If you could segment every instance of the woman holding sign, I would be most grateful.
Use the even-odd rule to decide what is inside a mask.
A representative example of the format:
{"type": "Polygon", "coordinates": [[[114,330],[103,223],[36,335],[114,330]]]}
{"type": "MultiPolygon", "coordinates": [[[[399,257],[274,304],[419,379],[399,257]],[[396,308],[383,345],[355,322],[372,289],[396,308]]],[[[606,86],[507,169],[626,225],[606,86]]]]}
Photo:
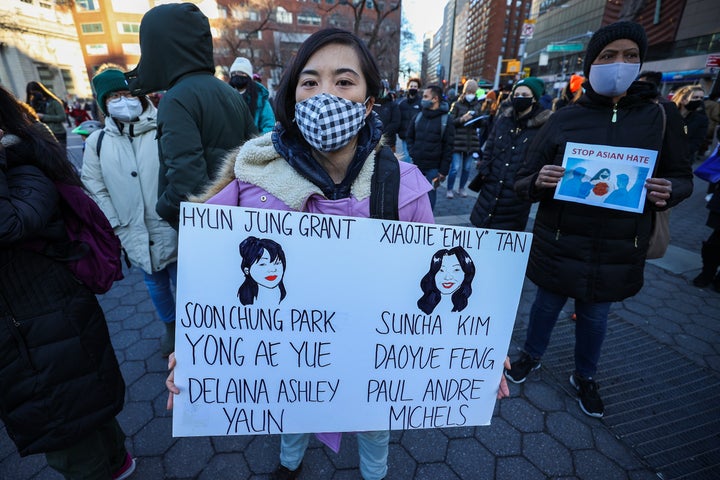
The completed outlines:
{"type": "MultiPolygon", "coordinates": [[[[526,340],[520,357],[504,375],[513,382],[522,384],[531,371],[538,368],[561,310],[569,297],[574,299],[576,315],[575,369],[569,381],[577,391],[582,412],[593,417],[603,417],[604,409],[595,377],[611,304],[634,295],[641,289],[647,249],[653,225],[653,212],[671,207],[690,195],[692,188],[692,172],[683,154],[684,140],[682,119],[674,105],[657,104],[657,94],[653,85],[645,82],[634,82],[647,50],[646,34],[642,26],[631,22],[620,22],[600,28],[589,41],[584,68],[586,92],[577,102],[554,113],[532,142],[515,186],[518,196],[540,202],[534,226],[534,237],[527,275],[538,286],[537,295],[531,310],[526,340]],[[598,172],[605,168],[613,169],[631,148],[644,150],[647,156],[631,158],[656,158],[652,177],[645,180],[645,202],[640,212],[623,210],[612,204],[593,204],[582,198],[558,200],[555,191],[565,172],[563,160],[568,158],[566,147],[569,142],[586,145],[584,159],[590,171],[598,172]]],[[[652,168],[649,163],[635,167],[652,168]]]]}
{"type": "MultiPolygon", "coordinates": [[[[393,217],[406,222],[434,223],[427,193],[432,187],[415,165],[397,161],[390,149],[379,144],[383,129],[371,109],[381,89],[380,76],[375,62],[364,43],[352,33],[337,29],[325,29],[314,33],[301,46],[293,61],[285,71],[276,96],[276,117],[278,121],[272,132],[251,140],[229,157],[221,180],[210,188],[205,198],[208,203],[362,217],[384,218],[393,217]],[[375,208],[382,201],[372,183],[377,170],[387,173],[385,187],[397,182],[399,190],[387,205],[390,211],[375,208]]],[[[361,474],[365,480],[380,480],[387,475],[389,431],[358,432],[361,474]]],[[[277,479],[296,479],[302,468],[302,460],[309,441],[309,434],[283,434],[281,438],[280,465],[271,477],[277,479]]],[[[179,393],[172,373],[166,382],[171,393],[168,406],[172,406],[172,394],[179,393]]],[[[174,356],[171,356],[170,368],[175,367],[174,356]]],[[[507,387],[500,389],[507,396],[507,387]]]]}

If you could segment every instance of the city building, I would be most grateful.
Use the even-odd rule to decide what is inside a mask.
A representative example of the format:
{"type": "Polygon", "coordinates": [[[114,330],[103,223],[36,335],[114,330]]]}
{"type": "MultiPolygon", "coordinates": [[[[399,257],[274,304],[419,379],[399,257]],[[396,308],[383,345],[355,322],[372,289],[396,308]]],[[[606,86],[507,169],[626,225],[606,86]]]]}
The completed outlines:
{"type": "Polygon", "coordinates": [[[530,15],[531,0],[471,0],[468,15],[463,74],[468,78],[494,80],[503,86],[512,83],[519,72],[513,70],[511,61],[517,62],[521,48],[521,35],[523,23],[530,15]]]}
{"type": "Polygon", "coordinates": [[[621,20],[629,20],[642,24],[647,33],[649,45],[647,57],[642,69],[663,72],[663,94],[683,84],[699,82],[708,90],[712,82],[717,76],[717,68],[706,66],[709,54],[720,52],[720,24],[713,13],[717,11],[717,0],[660,0],[653,2],[589,0],[545,0],[535,4],[531,15],[536,21],[533,38],[527,43],[524,65],[531,69],[532,74],[542,78],[558,92],[572,73],[581,73],[588,41],[594,31],[604,25],[621,20]]]}
{"type": "Polygon", "coordinates": [[[72,16],[68,11],[57,6],[51,0],[5,0],[0,3],[0,83],[20,99],[25,100],[26,96],[25,88],[29,81],[39,81],[45,85],[61,99],[69,101],[76,97],[85,98],[91,97],[91,89],[72,16]]]}
{"type": "MultiPolygon", "coordinates": [[[[383,77],[393,86],[397,80],[399,64],[401,7],[400,0],[376,2],[369,0],[350,2],[342,0],[192,0],[210,20],[213,36],[215,61],[219,75],[227,74],[227,69],[239,55],[249,58],[256,72],[261,74],[264,83],[272,91],[279,81],[285,66],[302,42],[317,29],[332,26],[358,32],[375,54],[383,77]]],[[[112,63],[126,69],[134,68],[140,57],[139,26],[143,15],[150,7],[170,2],[163,0],[75,0],[72,13],[87,71],[92,76],[104,63],[112,63]]]]}
{"type": "Polygon", "coordinates": [[[216,23],[215,56],[217,65],[228,67],[238,55],[248,58],[271,90],[279,82],[284,68],[305,39],[320,28],[335,27],[355,32],[364,40],[375,57],[383,79],[388,81],[390,85],[397,85],[399,70],[401,0],[384,1],[310,0],[218,0],[222,18],[216,23]]]}

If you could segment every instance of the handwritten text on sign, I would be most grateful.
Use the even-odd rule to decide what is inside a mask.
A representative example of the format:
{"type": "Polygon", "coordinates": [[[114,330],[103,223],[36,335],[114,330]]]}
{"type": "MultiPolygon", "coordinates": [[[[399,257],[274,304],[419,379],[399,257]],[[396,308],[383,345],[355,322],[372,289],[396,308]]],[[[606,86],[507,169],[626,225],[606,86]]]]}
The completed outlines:
{"type": "Polygon", "coordinates": [[[182,393],[174,400],[173,435],[186,436],[430,428],[489,424],[520,296],[531,240],[531,234],[379,220],[184,203],[181,208],[176,333],[176,382],[182,393]]]}

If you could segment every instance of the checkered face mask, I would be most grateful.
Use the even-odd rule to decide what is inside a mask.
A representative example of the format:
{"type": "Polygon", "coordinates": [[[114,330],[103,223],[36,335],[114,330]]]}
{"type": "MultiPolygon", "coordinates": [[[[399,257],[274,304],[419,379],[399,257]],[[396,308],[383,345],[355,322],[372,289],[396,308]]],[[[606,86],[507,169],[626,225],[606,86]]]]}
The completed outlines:
{"type": "Polygon", "coordinates": [[[312,147],[321,152],[331,152],[336,151],[347,145],[353,137],[357,134],[364,124],[366,109],[364,104],[355,102],[326,93],[322,93],[295,104],[295,120],[303,136],[312,147]]]}

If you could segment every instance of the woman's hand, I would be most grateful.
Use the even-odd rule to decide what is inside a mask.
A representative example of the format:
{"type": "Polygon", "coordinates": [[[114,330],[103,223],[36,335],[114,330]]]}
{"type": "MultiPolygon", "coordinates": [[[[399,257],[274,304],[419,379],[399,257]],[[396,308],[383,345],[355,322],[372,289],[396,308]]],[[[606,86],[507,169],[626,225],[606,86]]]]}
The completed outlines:
{"type": "Polygon", "coordinates": [[[564,174],[565,170],[563,167],[555,165],[544,165],[541,169],[535,182],[536,189],[555,188],[564,174]]]}
{"type": "Polygon", "coordinates": [[[168,410],[173,410],[173,403],[174,395],[180,394],[180,390],[177,387],[174,382],[174,369],[176,365],[176,360],[174,351],[169,355],[168,362],[168,369],[170,372],[166,380],[166,386],[169,392],[166,408],[168,410]]]}
{"type": "MultiPolygon", "coordinates": [[[[503,371],[500,382],[499,389],[497,395],[498,400],[509,396],[509,390],[505,376],[503,371]]],[[[510,370],[511,366],[509,357],[506,357],[504,364],[504,369],[510,370]]]]}
{"type": "Polygon", "coordinates": [[[672,181],[662,178],[648,178],[645,183],[645,187],[647,191],[647,200],[649,201],[657,207],[661,208],[667,206],[667,201],[670,197],[672,192],[672,181]]]}

